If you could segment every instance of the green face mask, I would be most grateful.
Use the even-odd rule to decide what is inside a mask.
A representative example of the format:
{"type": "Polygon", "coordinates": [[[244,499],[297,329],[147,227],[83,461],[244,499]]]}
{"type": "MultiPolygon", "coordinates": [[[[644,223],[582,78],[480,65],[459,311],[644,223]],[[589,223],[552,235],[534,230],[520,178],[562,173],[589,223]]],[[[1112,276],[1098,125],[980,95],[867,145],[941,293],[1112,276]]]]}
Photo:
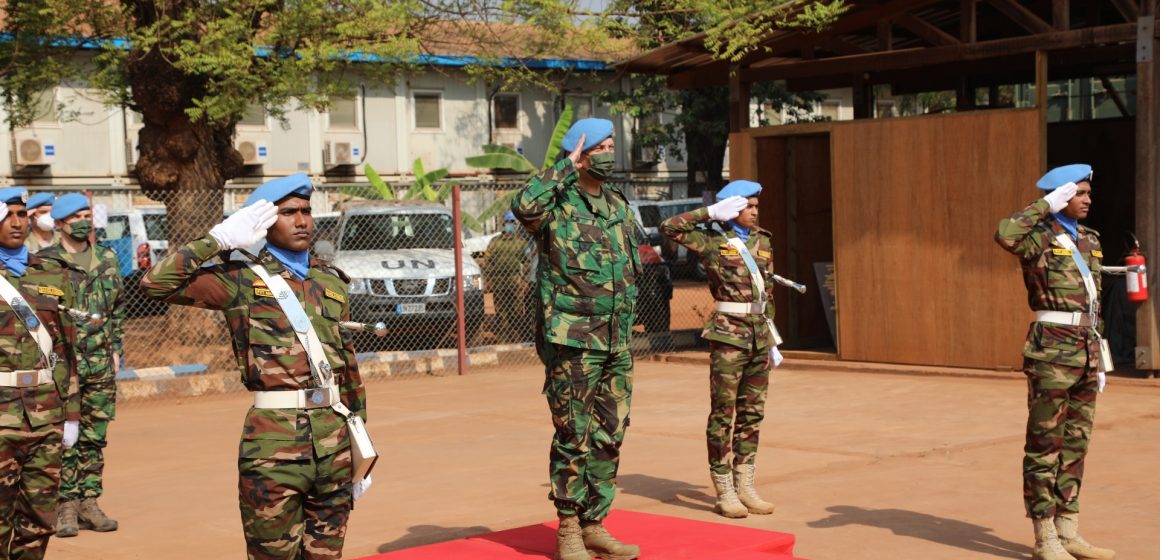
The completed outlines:
{"type": "Polygon", "coordinates": [[[91,220],[77,220],[69,224],[70,228],[68,235],[72,238],[78,241],[82,241],[87,240],[92,232],[92,224],[91,220]]]}
{"type": "Polygon", "coordinates": [[[612,175],[615,164],[615,152],[603,152],[589,156],[589,164],[587,171],[589,175],[598,180],[603,181],[607,179],[612,175]]]}

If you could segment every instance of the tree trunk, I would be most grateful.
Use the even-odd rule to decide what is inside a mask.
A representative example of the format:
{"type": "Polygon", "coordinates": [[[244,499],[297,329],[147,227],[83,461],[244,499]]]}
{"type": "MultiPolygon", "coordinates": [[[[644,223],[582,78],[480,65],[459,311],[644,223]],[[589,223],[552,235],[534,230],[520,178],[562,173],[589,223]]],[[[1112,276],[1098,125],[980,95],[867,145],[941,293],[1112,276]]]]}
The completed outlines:
{"type": "Polygon", "coordinates": [[[157,51],[130,52],[127,66],[129,83],[135,106],[144,117],[144,126],[139,133],[139,155],[135,169],[141,189],[148,196],[165,204],[167,208],[169,251],[204,236],[212,226],[222,220],[224,183],[243,171],[243,159],[233,145],[236,122],[211,124],[204,120],[191,120],[184,110],[195,106],[194,100],[204,94],[203,78],[186,75],[176,68],[157,51]]]}

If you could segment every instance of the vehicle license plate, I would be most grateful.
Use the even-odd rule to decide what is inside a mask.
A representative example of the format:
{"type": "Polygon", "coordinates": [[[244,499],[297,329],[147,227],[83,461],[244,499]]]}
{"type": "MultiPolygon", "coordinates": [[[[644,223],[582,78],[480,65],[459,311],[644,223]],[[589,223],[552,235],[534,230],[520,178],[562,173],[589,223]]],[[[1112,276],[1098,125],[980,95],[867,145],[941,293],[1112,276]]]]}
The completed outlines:
{"type": "Polygon", "coordinates": [[[401,315],[404,314],[408,314],[425,313],[425,303],[403,303],[397,305],[397,314],[401,315]]]}

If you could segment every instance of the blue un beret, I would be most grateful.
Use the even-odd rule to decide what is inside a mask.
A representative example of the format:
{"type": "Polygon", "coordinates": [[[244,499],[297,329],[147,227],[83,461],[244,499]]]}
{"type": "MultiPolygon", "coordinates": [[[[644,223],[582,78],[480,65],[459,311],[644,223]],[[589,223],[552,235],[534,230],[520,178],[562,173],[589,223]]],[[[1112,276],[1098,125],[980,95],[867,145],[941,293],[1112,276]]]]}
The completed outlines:
{"type": "Polygon", "coordinates": [[[561,143],[562,150],[571,153],[576,147],[582,134],[586,137],[581,151],[589,150],[613,135],[613,124],[610,120],[595,118],[586,118],[578,121],[573,124],[565,135],[561,143]]]}
{"type": "Polygon", "coordinates": [[[509,210],[504,214],[503,219],[504,222],[513,222],[517,221],[515,216],[513,212],[509,210]]]}
{"type": "Polygon", "coordinates": [[[27,207],[29,210],[37,208],[41,206],[47,205],[51,206],[56,198],[50,193],[40,192],[30,196],[27,203],[27,207]]]}
{"type": "Polygon", "coordinates": [[[26,203],[28,196],[28,190],[22,187],[9,187],[7,188],[0,188],[0,203],[9,204],[22,204],[26,203]]]}
{"type": "Polygon", "coordinates": [[[272,180],[263,184],[254,191],[246,201],[244,207],[250,206],[261,200],[266,200],[275,204],[289,195],[294,194],[309,197],[314,188],[307,174],[297,173],[285,177],[272,180]]]}
{"type": "Polygon", "coordinates": [[[1071,164],[1052,169],[1037,181],[1036,186],[1040,189],[1046,191],[1051,191],[1068,183],[1077,183],[1085,180],[1090,181],[1093,174],[1092,166],[1085,164],[1071,164]]]}
{"type": "Polygon", "coordinates": [[[62,220],[82,210],[89,209],[90,205],[88,197],[83,194],[77,193],[70,193],[60,196],[54,203],[50,215],[55,220],[62,220]]]}
{"type": "Polygon", "coordinates": [[[739,196],[746,198],[757,196],[762,191],[762,186],[756,182],[745,180],[737,180],[729,183],[715,195],[717,201],[721,201],[732,196],[739,196]]]}

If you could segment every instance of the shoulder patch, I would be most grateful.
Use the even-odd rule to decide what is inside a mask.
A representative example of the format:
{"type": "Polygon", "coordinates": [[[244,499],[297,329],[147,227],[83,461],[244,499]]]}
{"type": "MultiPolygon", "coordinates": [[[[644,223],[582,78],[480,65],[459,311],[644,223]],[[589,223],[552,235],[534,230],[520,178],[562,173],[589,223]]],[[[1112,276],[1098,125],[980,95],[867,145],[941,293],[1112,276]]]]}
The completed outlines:
{"type": "Polygon", "coordinates": [[[65,295],[62,289],[51,286],[38,286],[38,293],[48,295],[59,297],[63,297],[65,295]]]}
{"type": "Polygon", "coordinates": [[[263,279],[259,278],[255,278],[252,283],[252,287],[257,288],[266,288],[267,286],[263,279]]]}
{"type": "Polygon", "coordinates": [[[325,297],[335,300],[342,303],[346,303],[346,299],[344,295],[329,289],[325,289],[324,292],[325,297]]]}
{"type": "Polygon", "coordinates": [[[1097,249],[1093,249],[1091,252],[1092,256],[1097,258],[1101,258],[1102,259],[1104,255],[1103,256],[1102,250],[1097,249]]]}
{"type": "Polygon", "coordinates": [[[1073,254],[1070,250],[1065,248],[1053,247],[1052,251],[1054,255],[1059,256],[1070,256],[1073,254]]]}
{"type": "Polygon", "coordinates": [[[322,264],[320,268],[338,277],[346,284],[350,284],[350,278],[345,272],[338,268],[330,264],[322,264]]]}

